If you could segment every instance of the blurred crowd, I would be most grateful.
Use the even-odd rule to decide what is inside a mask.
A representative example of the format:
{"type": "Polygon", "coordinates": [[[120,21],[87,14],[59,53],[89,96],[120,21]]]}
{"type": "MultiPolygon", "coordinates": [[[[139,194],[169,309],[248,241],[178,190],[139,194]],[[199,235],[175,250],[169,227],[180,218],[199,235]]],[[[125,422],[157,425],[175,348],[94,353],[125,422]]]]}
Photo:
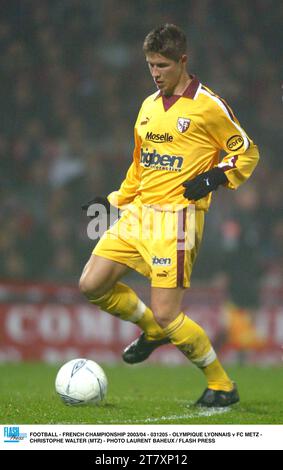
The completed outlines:
{"type": "Polygon", "coordinates": [[[273,0],[236,1],[210,0],[195,1],[137,0],[14,0],[1,2],[0,27],[1,72],[0,181],[1,200],[0,213],[1,230],[0,241],[1,279],[47,280],[54,282],[76,282],[94,244],[86,234],[87,219],[81,214],[80,205],[95,195],[106,194],[119,186],[131,161],[133,144],[133,126],[142,99],[155,90],[146,66],[142,51],[142,42],[148,31],[165,22],[174,22],[184,28],[189,40],[189,71],[197,75],[201,81],[227,100],[247,132],[260,147],[261,161],[252,179],[237,192],[219,190],[207,218],[204,241],[194,274],[194,281],[226,282],[233,297],[247,304],[256,304],[259,286],[263,283],[283,284],[283,199],[281,194],[283,182],[282,133],[282,64],[280,56],[283,33],[283,3],[273,0]]]}

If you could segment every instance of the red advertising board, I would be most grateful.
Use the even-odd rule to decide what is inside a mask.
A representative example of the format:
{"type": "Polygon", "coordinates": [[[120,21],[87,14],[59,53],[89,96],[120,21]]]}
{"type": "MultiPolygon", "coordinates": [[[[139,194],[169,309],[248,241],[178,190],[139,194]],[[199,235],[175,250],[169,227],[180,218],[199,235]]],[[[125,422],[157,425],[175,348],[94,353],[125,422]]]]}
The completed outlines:
{"type": "MultiPolygon", "coordinates": [[[[0,361],[42,360],[49,362],[59,362],[76,357],[89,357],[101,362],[113,362],[121,360],[121,351],[139,334],[139,328],[131,323],[122,321],[85,302],[75,288],[29,284],[1,284],[0,289],[0,296],[2,300],[0,307],[0,361]]],[[[185,312],[205,329],[223,359],[234,361],[244,354],[246,360],[251,362],[270,363],[281,362],[283,353],[283,304],[265,305],[257,312],[253,320],[253,329],[262,341],[256,342],[248,342],[236,340],[225,330],[223,293],[216,289],[199,287],[191,291],[190,296],[185,299],[185,312]],[[226,332],[225,341],[219,342],[223,332],[226,332]]],[[[170,345],[161,348],[153,353],[151,360],[167,363],[182,363],[186,360],[177,349],[170,345]]]]}

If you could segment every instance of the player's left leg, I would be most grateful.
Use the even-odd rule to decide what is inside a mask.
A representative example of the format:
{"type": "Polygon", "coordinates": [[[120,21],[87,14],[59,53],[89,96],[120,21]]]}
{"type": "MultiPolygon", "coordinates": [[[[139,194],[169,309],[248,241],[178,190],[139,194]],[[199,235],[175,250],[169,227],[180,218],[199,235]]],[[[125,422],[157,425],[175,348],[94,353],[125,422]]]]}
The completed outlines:
{"type": "Polygon", "coordinates": [[[124,351],[122,356],[125,362],[132,363],[132,364],[143,361],[149,357],[154,350],[163,344],[170,343],[170,339],[164,333],[164,327],[171,323],[172,319],[177,317],[181,309],[181,305],[184,293],[184,288],[178,288],[170,289],[164,288],[151,288],[151,309],[154,313],[155,322],[162,328],[164,339],[155,341],[146,338],[144,334],[143,334],[127,347],[124,351]]]}
{"type": "Polygon", "coordinates": [[[199,368],[200,368],[206,377],[208,384],[207,388],[196,404],[206,406],[227,406],[237,402],[239,398],[236,387],[226,373],[219,361],[207,335],[201,327],[182,312],[180,313],[184,289],[180,288],[170,289],[152,287],[152,310],[155,316],[157,323],[162,327],[165,334],[176,347],[192,362],[199,368]]]}

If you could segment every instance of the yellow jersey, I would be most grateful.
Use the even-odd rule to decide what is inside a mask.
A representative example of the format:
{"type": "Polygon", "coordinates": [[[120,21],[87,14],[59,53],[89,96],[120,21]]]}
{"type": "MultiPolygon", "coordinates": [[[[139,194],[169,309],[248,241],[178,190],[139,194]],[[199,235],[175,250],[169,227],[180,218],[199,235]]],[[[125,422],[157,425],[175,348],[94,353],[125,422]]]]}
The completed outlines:
{"type": "Polygon", "coordinates": [[[134,130],[135,146],[133,154],[133,161],[119,190],[111,193],[108,197],[109,202],[115,206],[120,208],[135,201],[138,197],[142,204],[167,208],[176,206],[184,207],[190,204],[195,204],[196,208],[207,210],[211,201],[212,192],[198,201],[190,201],[183,197],[184,189],[182,183],[216,166],[222,167],[228,179],[227,187],[234,190],[251,175],[258,162],[259,156],[257,147],[242,128],[231,109],[224,100],[200,83],[195,76],[182,95],[164,96],[158,91],[145,99],[139,112],[134,130]],[[221,151],[227,152],[221,161],[221,151]]]}

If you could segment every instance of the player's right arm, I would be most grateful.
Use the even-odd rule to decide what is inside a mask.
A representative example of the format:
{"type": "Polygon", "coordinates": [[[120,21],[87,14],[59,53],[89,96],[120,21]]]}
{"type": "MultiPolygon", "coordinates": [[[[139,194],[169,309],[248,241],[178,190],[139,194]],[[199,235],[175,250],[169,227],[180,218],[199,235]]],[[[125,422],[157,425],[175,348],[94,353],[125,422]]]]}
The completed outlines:
{"type": "Polygon", "coordinates": [[[108,195],[108,201],[114,206],[118,208],[122,208],[124,206],[133,202],[136,197],[139,193],[139,189],[141,180],[141,170],[139,162],[140,156],[140,147],[141,149],[140,139],[135,128],[135,146],[133,154],[133,161],[129,168],[127,172],[126,177],[122,183],[118,191],[114,191],[108,195]]]}

